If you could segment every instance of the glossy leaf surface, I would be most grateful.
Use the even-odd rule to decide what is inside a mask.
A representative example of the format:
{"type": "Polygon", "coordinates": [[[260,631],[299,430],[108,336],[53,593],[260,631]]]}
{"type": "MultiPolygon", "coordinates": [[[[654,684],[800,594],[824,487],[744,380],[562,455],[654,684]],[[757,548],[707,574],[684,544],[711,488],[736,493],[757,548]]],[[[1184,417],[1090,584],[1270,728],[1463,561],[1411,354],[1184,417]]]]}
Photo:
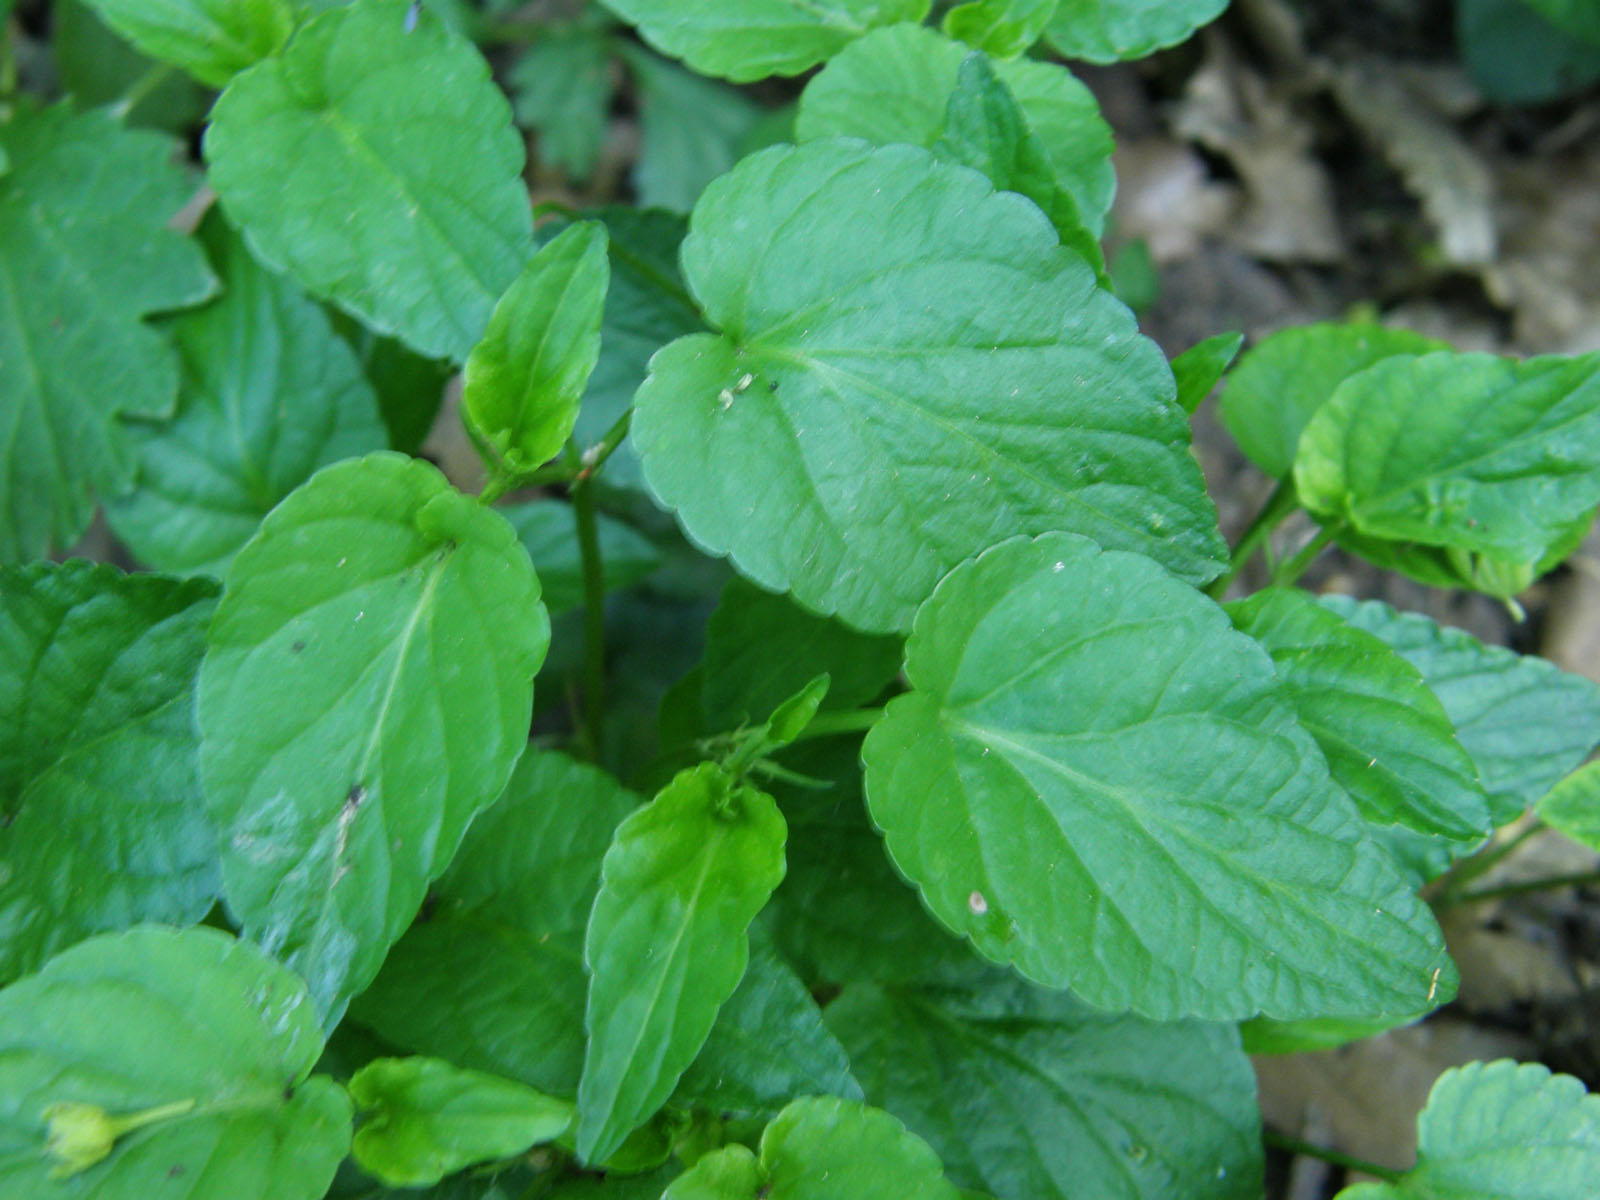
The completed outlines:
{"type": "Polygon", "coordinates": [[[1472,1063],[1445,1072],[1435,1084],[1418,1119],[1418,1162],[1397,1184],[1361,1184],[1341,1191],[1339,1200],[1563,1200],[1590,1193],[1600,1173],[1600,1098],[1587,1094],[1581,1081],[1569,1075],[1554,1075],[1543,1065],[1502,1060],[1472,1063]]]}
{"type": "Polygon", "coordinates": [[[855,140],[829,139],[754,154],[706,190],[682,253],[689,284],[722,334],[683,338],[659,352],[637,397],[633,430],[650,485],[699,545],[730,556],[743,575],[771,590],[790,591],[802,605],[870,632],[902,631],[940,574],[1003,535],[1066,527],[1150,554],[1192,582],[1212,578],[1225,555],[1164,359],[1076,254],[1063,250],[1043,215],[1020,197],[993,194],[986,178],[906,145],[872,149],[855,140]]]}
{"type": "Polygon", "coordinates": [[[604,0],[606,7],[638,27],[645,40],[663,53],[683,60],[701,74],[719,76],[738,82],[749,82],[772,75],[794,75],[824,61],[873,28],[901,21],[920,21],[927,13],[930,0],[743,0],[735,5],[708,5],[696,0],[604,0]]]}
{"type": "Polygon", "coordinates": [[[225,291],[219,299],[168,324],[182,366],[178,408],[172,421],[129,426],[138,459],[136,489],[107,504],[107,517],[117,535],[142,563],[159,570],[220,575],[268,512],[319,468],[387,446],[388,434],[354,352],[334,331],[324,311],[291,282],[258,266],[237,236],[214,214],[201,231],[225,291]]]}
{"type": "MultiPolygon", "coordinates": [[[[809,83],[802,97],[796,132],[801,140],[840,135],[860,137],[880,146],[900,142],[933,147],[946,129],[950,104],[968,48],[924,27],[901,25],[871,34],[841,54],[809,83]]],[[[1112,137],[1092,93],[1062,67],[1026,60],[994,63],[993,71],[1011,94],[1043,150],[1058,185],[1072,197],[1085,228],[1099,235],[1116,185],[1111,163],[1112,137]]]]}
{"type": "Polygon", "coordinates": [[[217,892],[214,834],[200,788],[198,739],[193,726],[193,689],[216,596],[213,584],[124,575],[110,567],[75,562],[0,569],[0,971],[0,983],[37,968],[55,952],[89,934],[149,921],[186,925],[202,918],[217,892]]]}
{"type": "Polygon", "coordinates": [[[1352,624],[1378,636],[1416,667],[1455,725],[1460,742],[1474,760],[1487,794],[1494,825],[1506,824],[1538,801],[1565,775],[1583,761],[1600,741],[1600,686],[1583,677],[1561,671],[1547,660],[1483,644],[1461,630],[1440,626],[1421,614],[1400,612],[1380,602],[1357,603],[1346,597],[1328,596],[1321,601],[1352,624]]]}
{"type": "Polygon", "coordinates": [[[1049,43],[1065,57],[1099,63],[1139,58],[1182,41],[1197,29],[1215,19],[1227,6],[1229,0],[1060,0],[1046,32],[1049,43]]]}
{"type": "Polygon", "coordinates": [[[588,1039],[580,1088],[577,1149],[584,1162],[604,1162],[631,1132],[659,1108],[704,1044],[718,1011],[737,986],[747,966],[747,927],[783,877],[785,824],[770,796],[734,782],[710,762],[681,774],[650,803],[623,821],[603,862],[600,890],[588,925],[584,959],[591,976],[586,1021],[588,1039]]]}
{"type": "Polygon", "coordinates": [[[64,104],[41,112],[25,105],[0,126],[0,147],[10,163],[0,186],[0,395],[7,397],[0,418],[0,563],[44,556],[48,549],[68,547],[82,534],[94,512],[94,493],[115,497],[132,484],[136,464],[119,418],[170,416],[178,387],[177,359],[164,339],[140,318],[202,300],[215,286],[197,246],[164,228],[192,190],[184,174],[171,163],[172,144],[163,137],[124,129],[104,110],[74,116],[64,104]]]}
{"type": "Polygon", "coordinates": [[[555,1139],[570,1126],[573,1106],[515,1082],[453,1066],[444,1060],[428,1058],[378,1059],[354,1073],[348,1090],[363,1118],[352,1145],[353,1158],[366,1171],[394,1187],[418,1187],[437,1183],[446,1175],[475,1164],[512,1157],[537,1144],[555,1139]]]}
{"type": "Polygon", "coordinates": [[[219,88],[225,86],[234,75],[275,52],[286,41],[296,22],[297,14],[291,0],[85,0],[100,18],[148,57],[177,66],[202,83],[219,88]]]}
{"type": "Polygon", "coordinates": [[[869,806],[896,863],[942,922],[991,958],[1046,986],[1069,988],[1094,1006],[1160,1018],[1406,1014],[1453,990],[1453,972],[1436,925],[1386,855],[1368,840],[1352,805],[1333,784],[1315,744],[1302,728],[1264,650],[1230,628],[1221,610],[1140,556],[1101,550],[1085,539],[1060,534],[1005,543],[951,573],[920,612],[906,655],[912,693],[892,701],[863,748],[869,806]]]}
{"type": "Polygon", "coordinates": [[[1114,1200],[1177,1196],[1258,1200],[1262,1190],[1262,1161],[1254,1076],[1231,1027],[1190,1022],[1162,1024],[1093,1012],[1064,997],[1048,996],[1040,1011],[972,1011],[959,993],[894,992],[857,984],[828,1006],[827,1021],[845,1044],[871,1101],[901,1118],[939,1154],[952,1181],[996,1194],[1053,1200],[1088,1195],[1114,1200]]]}
{"type": "Polygon", "coordinates": [[[506,471],[514,476],[530,472],[560,453],[576,421],[580,401],[599,354],[601,320],[609,278],[605,226],[591,221],[572,225],[540,249],[496,305],[484,338],[469,354],[463,377],[462,404],[467,422],[494,451],[506,471]]]}
{"type": "Polygon", "coordinates": [[[1269,651],[1301,725],[1317,742],[1327,760],[1333,780],[1350,795],[1378,838],[1425,881],[1488,836],[1492,829],[1486,797],[1473,760],[1461,746],[1445,708],[1427,686],[1420,672],[1379,638],[1348,623],[1307,594],[1280,588],[1266,590],[1227,607],[1234,624],[1269,651]]]}
{"type": "Polygon", "coordinates": [[[532,567],[505,520],[452,489],[432,465],[385,452],[323,470],[276,509],[230,568],[199,681],[202,764],[208,802],[222,832],[224,896],[245,930],[307,978],[320,1010],[333,1017],[372,980],[387,950],[412,921],[430,880],[447,866],[470,819],[498,796],[525,746],[532,706],[532,680],[548,644],[548,626],[532,567]]]}
{"type": "Polygon", "coordinates": [[[236,77],[214,107],[205,142],[210,182],[262,261],[291,274],[314,294],[333,301],[381,333],[395,334],[423,353],[464,360],[487,326],[496,301],[524,266],[530,252],[531,212],[520,177],[524,156],[507,103],[477,49],[426,13],[408,30],[408,4],[401,0],[375,0],[320,13],[301,27],[285,50],[236,77]]]}
{"type": "Polygon", "coordinates": [[[350,1141],[351,1106],[342,1089],[325,1077],[307,1078],[322,1048],[322,1036],[303,982],[251,946],[207,927],[182,932],[148,927],[88,940],[57,956],[39,972],[0,991],[0,1193],[19,1198],[77,1194],[103,1200],[138,1200],[158,1195],[179,1200],[317,1200],[325,1194],[350,1141]],[[108,1117],[131,1127],[109,1144],[90,1136],[74,1144],[70,1132],[90,1133],[108,1117]],[[60,1143],[46,1148],[53,1116],[60,1143]]]}

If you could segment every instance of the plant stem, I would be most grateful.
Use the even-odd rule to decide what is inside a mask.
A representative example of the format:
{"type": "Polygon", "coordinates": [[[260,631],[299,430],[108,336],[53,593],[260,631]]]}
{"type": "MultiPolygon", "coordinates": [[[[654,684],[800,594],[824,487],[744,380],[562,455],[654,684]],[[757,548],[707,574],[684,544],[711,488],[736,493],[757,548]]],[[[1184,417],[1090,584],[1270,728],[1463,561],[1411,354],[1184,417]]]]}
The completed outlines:
{"type": "Polygon", "coordinates": [[[1447,894],[1433,901],[1434,907],[1451,907],[1572,886],[1600,885],[1600,868],[1587,871],[1547,877],[1526,881],[1495,886],[1472,891],[1447,894]]]}
{"type": "Polygon", "coordinates": [[[882,717],[884,709],[880,708],[868,708],[819,713],[799,736],[795,738],[795,742],[866,731],[882,717]]]}
{"type": "Polygon", "coordinates": [[[605,698],[606,653],[605,648],[605,593],[603,563],[599,542],[596,510],[592,481],[581,477],[570,490],[574,513],[582,567],[585,641],[583,733],[593,759],[598,761],[601,754],[605,698]]]}
{"type": "Polygon", "coordinates": [[[1501,862],[1528,840],[1547,828],[1541,820],[1533,819],[1517,833],[1498,842],[1493,842],[1470,857],[1459,862],[1424,891],[1424,896],[1432,903],[1451,904],[1454,897],[1464,894],[1465,885],[1485,874],[1501,862]]]}
{"type": "Polygon", "coordinates": [[[1263,1140],[1266,1145],[1296,1154],[1316,1158],[1334,1165],[1361,1172],[1391,1183],[1399,1182],[1404,1173],[1331,1149],[1278,1133],[1270,1129],[1263,1129],[1263,1140]]]}
{"type": "Polygon", "coordinates": [[[1223,599],[1237,575],[1276,528],[1299,507],[1298,498],[1291,479],[1280,480],[1267,501],[1241,535],[1231,554],[1228,572],[1207,588],[1207,594],[1219,601],[1223,599]]]}
{"type": "Polygon", "coordinates": [[[1314,538],[1295,555],[1281,563],[1273,573],[1270,582],[1272,586],[1288,586],[1294,583],[1334,539],[1341,528],[1339,524],[1330,524],[1322,527],[1314,538]]]}
{"type": "Polygon", "coordinates": [[[618,419],[597,444],[584,452],[582,456],[582,466],[577,478],[583,481],[595,475],[625,439],[629,433],[633,411],[630,406],[618,419]]]}
{"type": "Polygon", "coordinates": [[[110,107],[115,119],[121,120],[165,82],[172,73],[172,68],[164,64],[158,64],[147,71],[127,89],[125,93],[110,107]]]}

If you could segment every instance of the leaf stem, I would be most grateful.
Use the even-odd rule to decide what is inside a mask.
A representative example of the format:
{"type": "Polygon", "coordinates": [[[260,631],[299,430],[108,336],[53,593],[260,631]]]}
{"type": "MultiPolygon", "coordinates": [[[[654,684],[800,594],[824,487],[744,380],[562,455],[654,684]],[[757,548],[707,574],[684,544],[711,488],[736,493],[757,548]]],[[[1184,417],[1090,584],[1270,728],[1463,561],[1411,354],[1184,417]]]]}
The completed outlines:
{"type": "Polygon", "coordinates": [[[125,119],[128,114],[164,83],[173,72],[172,68],[165,64],[156,64],[130,85],[120,98],[111,105],[112,115],[119,121],[125,119]]]}
{"type": "Polygon", "coordinates": [[[1294,583],[1336,537],[1342,526],[1336,522],[1321,527],[1316,535],[1298,552],[1290,558],[1283,561],[1272,574],[1270,582],[1272,586],[1288,586],[1294,583]]]}
{"type": "Polygon", "coordinates": [[[794,740],[796,742],[867,731],[882,717],[884,709],[880,707],[836,711],[819,713],[794,740]]]}
{"type": "Polygon", "coordinates": [[[1243,532],[1231,554],[1229,571],[1206,589],[1208,595],[1219,601],[1223,599],[1236,577],[1274,530],[1299,507],[1298,497],[1291,479],[1286,478],[1279,481],[1267,501],[1243,532]]]}
{"type": "Polygon", "coordinates": [[[1279,1133],[1269,1128],[1263,1130],[1263,1141],[1268,1146],[1296,1154],[1316,1158],[1336,1166],[1361,1172],[1391,1183],[1398,1183],[1405,1173],[1352,1156],[1331,1148],[1321,1146],[1279,1133]]]}
{"type": "Polygon", "coordinates": [[[580,482],[588,480],[595,475],[626,438],[630,430],[633,410],[630,406],[608,430],[599,443],[584,451],[581,460],[582,465],[576,478],[580,482]]]}
{"type": "Polygon", "coordinates": [[[1440,897],[1433,902],[1435,908],[1452,907],[1573,886],[1600,885],[1600,868],[1587,871],[1551,876],[1468,891],[1450,893],[1440,897]]]}
{"type": "Polygon", "coordinates": [[[1455,864],[1448,872],[1433,883],[1423,894],[1432,903],[1438,902],[1447,905],[1453,902],[1453,898],[1465,892],[1465,885],[1487,873],[1530,839],[1547,828],[1543,822],[1535,818],[1514,835],[1488,845],[1473,855],[1455,864]]]}
{"type": "Polygon", "coordinates": [[[581,475],[571,491],[582,571],[585,644],[584,673],[583,735],[593,759],[598,762],[601,754],[605,701],[606,651],[605,646],[605,593],[603,561],[599,544],[597,516],[592,479],[581,475]]]}

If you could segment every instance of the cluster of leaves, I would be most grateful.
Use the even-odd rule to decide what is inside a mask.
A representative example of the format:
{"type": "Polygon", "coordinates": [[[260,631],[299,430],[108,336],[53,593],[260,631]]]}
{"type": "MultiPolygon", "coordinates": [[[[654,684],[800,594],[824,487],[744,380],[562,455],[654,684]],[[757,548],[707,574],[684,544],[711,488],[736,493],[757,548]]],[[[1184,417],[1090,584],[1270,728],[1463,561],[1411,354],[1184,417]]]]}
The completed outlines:
{"type": "MultiPolygon", "coordinates": [[[[928,0],[608,0],[611,15],[543,31],[510,75],[552,161],[584,170],[613,53],[637,73],[648,125],[733,84],[819,69],[763,150],[641,163],[640,192],[694,212],[609,209],[534,224],[512,107],[471,35],[506,41],[497,10],[390,0],[89,0],[138,51],[219,90],[203,139],[204,179],[220,201],[190,237],[168,225],[198,183],[167,141],[102,110],[8,95],[0,122],[0,513],[0,1162],[0,1196],[217,1196],[664,1197],[670,1200],[1259,1195],[1263,1145],[1247,1053],[1332,1044],[1419,1018],[1453,997],[1457,976],[1421,890],[1527,810],[1595,845],[1600,776],[1578,768],[1600,737],[1600,687],[1422,618],[1290,586],[1330,541],[1428,584],[1510,597],[1571,552],[1600,503],[1600,356],[1505,361],[1373,326],[1292,329],[1250,350],[1225,386],[1223,420],[1279,491],[1231,553],[1190,451],[1189,415],[1229,368],[1241,339],[1223,333],[1169,363],[1109,289],[1099,244],[1113,189],[1110,137],[1087,90],[1035,44],[1096,62],[1152,52],[1218,15],[1224,0],[972,0],[927,26],[928,0]],[[662,699],[656,751],[608,734],[606,627],[673,538],[641,515],[649,496],[703,554],[732,563],[694,666],[662,699]],[[471,498],[411,451],[457,371],[464,419],[491,481],[471,498]],[[528,737],[555,616],[580,607],[573,732],[528,737]],[[1218,603],[1276,525],[1303,508],[1320,530],[1260,594],[1218,603]],[[146,572],[30,560],[73,543],[98,509],[146,572]]],[[[1348,1197],[1578,1196],[1600,1173],[1600,1102],[1538,1066],[1500,1063],[1447,1073],[1423,1114],[1417,1167],[1348,1197]]]]}

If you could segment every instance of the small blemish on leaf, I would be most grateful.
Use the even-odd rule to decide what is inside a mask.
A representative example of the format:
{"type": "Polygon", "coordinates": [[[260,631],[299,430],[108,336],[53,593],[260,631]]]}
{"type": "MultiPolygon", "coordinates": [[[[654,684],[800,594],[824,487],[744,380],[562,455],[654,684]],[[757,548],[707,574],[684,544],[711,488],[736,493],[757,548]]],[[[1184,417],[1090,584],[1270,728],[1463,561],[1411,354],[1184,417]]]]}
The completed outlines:
{"type": "Polygon", "coordinates": [[[985,897],[979,890],[973,890],[968,897],[968,908],[975,916],[982,916],[988,913],[989,906],[985,897]]]}
{"type": "Polygon", "coordinates": [[[296,641],[291,645],[292,652],[297,653],[303,652],[307,644],[303,641],[296,641]]]}

